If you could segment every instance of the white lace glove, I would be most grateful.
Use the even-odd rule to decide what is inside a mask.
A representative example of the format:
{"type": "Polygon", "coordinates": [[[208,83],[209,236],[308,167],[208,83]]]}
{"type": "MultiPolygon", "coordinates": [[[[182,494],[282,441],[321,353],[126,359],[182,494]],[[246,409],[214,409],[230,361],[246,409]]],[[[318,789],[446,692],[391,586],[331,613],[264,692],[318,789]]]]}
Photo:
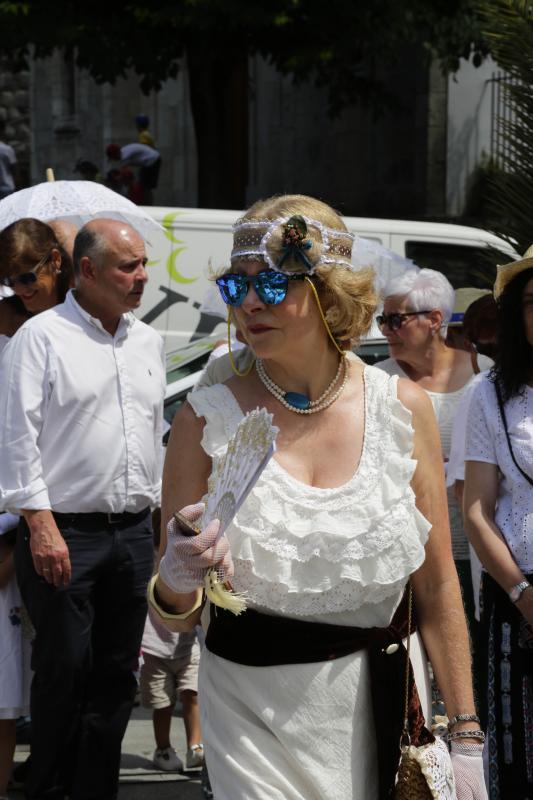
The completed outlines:
{"type": "MultiPolygon", "coordinates": [[[[178,593],[186,593],[191,592],[204,585],[204,577],[211,568],[216,567],[219,579],[222,581],[233,575],[233,564],[227,538],[223,536],[216,542],[220,524],[219,520],[212,520],[200,534],[192,536],[182,535],[178,523],[173,516],[167,527],[167,541],[165,553],[160,562],[159,573],[162,580],[169,588],[178,593]]],[[[204,503],[184,507],[180,513],[193,524],[200,519],[204,510],[204,503]]]]}
{"type": "Polygon", "coordinates": [[[468,743],[455,740],[451,742],[451,759],[456,785],[456,792],[457,800],[488,800],[484,776],[483,763],[483,744],[468,743]]]}

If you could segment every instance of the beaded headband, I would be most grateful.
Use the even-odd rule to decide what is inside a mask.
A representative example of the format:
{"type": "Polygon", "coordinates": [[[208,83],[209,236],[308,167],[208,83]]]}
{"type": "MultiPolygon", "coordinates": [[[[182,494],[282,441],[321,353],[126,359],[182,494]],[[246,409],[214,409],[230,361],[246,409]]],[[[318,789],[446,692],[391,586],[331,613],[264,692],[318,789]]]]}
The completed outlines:
{"type": "Polygon", "coordinates": [[[232,262],[239,259],[263,259],[273,271],[290,273],[301,272],[312,275],[319,266],[331,264],[354,270],[351,258],[354,235],[348,231],[328,228],[318,221],[298,215],[287,218],[280,218],[273,220],[238,220],[233,227],[234,242],[231,257],[232,262]],[[307,238],[309,229],[315,229],[315,238],[307,238]],[[292,270],[287,263],[292,261],[292,270]]]}

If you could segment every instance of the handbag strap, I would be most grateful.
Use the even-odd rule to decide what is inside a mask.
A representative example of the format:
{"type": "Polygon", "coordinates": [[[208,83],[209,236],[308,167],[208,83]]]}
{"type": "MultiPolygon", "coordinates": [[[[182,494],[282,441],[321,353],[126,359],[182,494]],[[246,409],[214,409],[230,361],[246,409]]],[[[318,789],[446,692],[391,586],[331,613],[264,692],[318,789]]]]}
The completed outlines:
{"type": "Polygon", "coordinates": [[[512,460],[514,464],[521,474],[528,482],[533,487],[533,480],[520,466],[517,462],[513,451],[507,423],[505,411],[498,380],[495,380],[494,384],[499,408],[503,424],[509,450],[512,460]]]}
{"type": "Polygon", "coordinates": [[[404,712],[403,727],[401,741],[410,744],[409,723],[409,699],[410,677],[410,669],[411,665],[410,658],[411,632],[413,598],[411,582],[409,580],[408,587],[408,608],[407,615],[408,619],[407,632],[406,655],[405,683],[404,706],[404,712]]]}

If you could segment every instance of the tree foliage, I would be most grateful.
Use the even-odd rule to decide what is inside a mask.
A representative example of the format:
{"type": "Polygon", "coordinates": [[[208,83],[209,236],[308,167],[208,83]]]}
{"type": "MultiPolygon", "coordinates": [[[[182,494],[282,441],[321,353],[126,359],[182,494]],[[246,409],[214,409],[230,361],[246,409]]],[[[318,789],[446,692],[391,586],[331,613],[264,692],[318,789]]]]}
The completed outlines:
{"type": "Polygon", "coordinates": [[[504,73],[500,81],[500,89],[507,101],[502,107],[501,115],[497,122],[501,135],[499,152],[493,154],[494,161],[488,176],[487,202],[488,222],[498,234],[514,243],[522,253],[533,241],[533,11],[530,0],[490,0],[480,9],[483,31],[494,58],[504,73]]]}
{"type": "Polygon", "coordinates": [[[296,80],[312,80],[328,88],[333,102],[338,106],[386,88],[369,73],[369,64],[388,64],[394,61],[401,47],[407,44],[425,49],[429,55],[437,57],[447,71],[456,69],[461,55],[468,55],[473,49],[479,60],[486,50],[479,28],[479,21],[473,0],[367,0],[363,3],[352,0],[256,0],[180,0],[172,2],[133,2],[129,0],[82,3],[71,0],[35,0],[31,1],[1,0],[0,7],[1,52],[24,59],[32,45],[37,57],[47,56],[58,47],[74,51],[78,66],[86,68],[98,82],[113,82],[131,70],[139,74],[143,91],[157,90],[168,77],[175,77],[188,47],[195,47],[205,54],[214,49],[228,54],[234,49],[251,54],[260,53],[284,74],[292,75],[296,80]]]}
{"type": "Polygon", "coordinates": [[[248,56],[259,54],[285,75],[290,75],[297,83],[310,81],[326,89],[332,114],[357,101],[378,106],[395,100],[386,83],[391,70],[408,46],[439,60],[447,71],[457,68],[460,57],[474,51],[476,59],[481,59],[486,49],[481,37],[474,0],[330,0],[191,0],[158,1],[124,0],[82,2],[69,0],[0,0],[0,53],[23,62],[28,56],[45,57],[58,48],[64,50],[99,83],[112,82],[130,72],[138,74],[142,91],[158,90],[166,79],[175,77],[182,65],[187,62],[192,112],[195,126],[199,164],[200,205],[239,207],[243,204],[247,164],[248,56]]]}

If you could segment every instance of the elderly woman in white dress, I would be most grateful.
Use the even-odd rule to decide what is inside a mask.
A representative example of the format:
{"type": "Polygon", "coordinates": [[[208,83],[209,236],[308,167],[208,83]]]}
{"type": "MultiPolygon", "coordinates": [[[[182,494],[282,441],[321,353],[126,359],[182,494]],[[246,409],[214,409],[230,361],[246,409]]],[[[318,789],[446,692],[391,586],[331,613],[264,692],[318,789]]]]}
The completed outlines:
{"type": "MultiPolygon", "coordinates": [[[[454,308],[454,289],[442,273],[427,268],[419,271],[411,270],[391,281],[386,290],[382,314],[378,316],[378,322],[389,344],[390,358],[376,365],[390,375],[408,378],[427,392],[433,406],[440,434],[440,452],[445,465],[450,455],[453,423],[460,401],[476,374],[470,352],[449,346],[446,342],[447,326],[454,308]]],[[[448,509],[450,520],[453,554],[460,579],[467,615],[471,622],[474,618],[474,601],[471,576],[468,543],[464,530],[461,511],[451,486],[448,492],[448,509]]],[[[478,354],[476,370],[487,370],[492,364],[492,360],[478,354]]]]}
{"type": "Polygon", "coordinates": [[[530,589],[533,582],[533,246],[523,259],[499,268],[494,294],[499,303],[499,342],[495,368],[476,382],[469,407],[466,437],[464,506],[467,532],[484,568],[481,595],[481,620],[487,670],[484,692],[488,698],[489,797],[525,800],[533,795],[533,593],[530,589]]]}
{"type": "MultiPolygon", "coordinates": [[[[383,800],[393,791],[399,751],[406,656],[401,637],[407,633],[404,588],[412,583],[419,633],[412,635],[412,659],[422,705],[429,723],[428,684],[424,651],[429,655],[452,722],[452,757],[460,797],[485,798],[481,762],[482,739],[472,697],[467,633],[450,545],[442,464],[432,456],[440,444],[429,398],[413,384],[346,357],[343,350],[369,330],[376,302],[371,271],[353,271],[350,260],[352,239],[340,217],[322,202],[296,194],[257,202],[235,227],[230,269],[216,279],[223,297],[257,361],[243,374],[191,394],[174,421],[165,463],[162,514],[165,522],[182,506],[192,520],[200,509],[186,505],[203,497],[212,465],[222,454],[244,413],[265,406],[279,429],[276,452],[222,538],[217,542],[218,521],[212,521],[197,538],[183,537],[172,522],[172,537],[163,532],[161,569],[152,586],[151,606],[176,630],[196,625],[204,602],[201,575],[214,564],[222,564],[236,591],[246,593],[248,608],[241,616],[208,609],[208,627],[199,685],[206,756],[215,797],[220,800],[383,800]]],[[[414,693],[410,727],[415,744],[430,740],[414,693]]]]}

